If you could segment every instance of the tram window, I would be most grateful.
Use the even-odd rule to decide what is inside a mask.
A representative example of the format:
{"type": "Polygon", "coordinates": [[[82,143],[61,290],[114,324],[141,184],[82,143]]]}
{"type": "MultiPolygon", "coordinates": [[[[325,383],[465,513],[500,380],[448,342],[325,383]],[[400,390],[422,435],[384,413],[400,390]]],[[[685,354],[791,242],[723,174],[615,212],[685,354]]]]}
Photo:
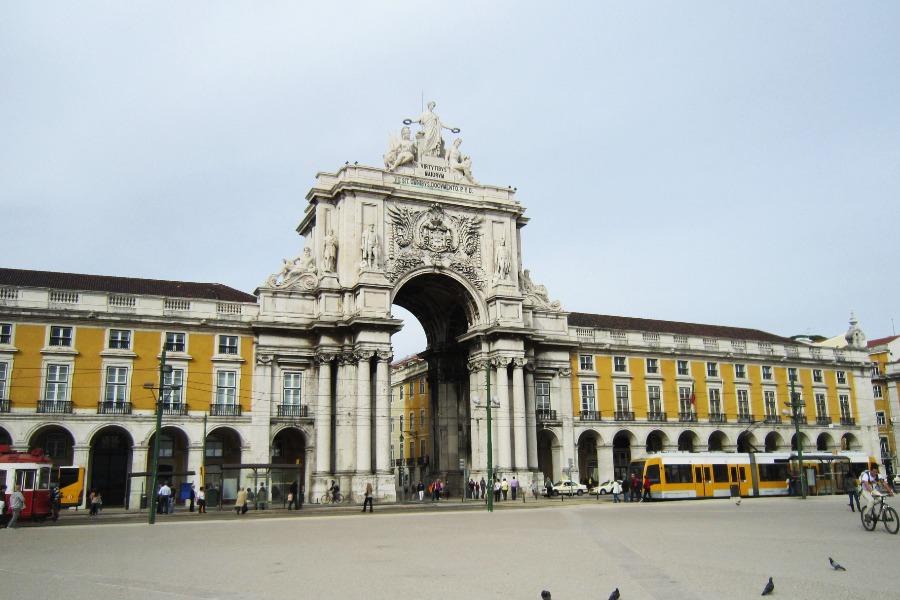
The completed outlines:
{"type": "Polygon", "coordinates": [[[652,485],[658,485],[661,483],[660,476],[660,470],[658,464],[651,464],[646,467],[645,475],[650,481],[652,485]]]}
{"type": "Polygon", "coordinates": [[[789,476],[787,464],[760,464],[758,467],[760,481],[765,482],[785,482],[789,476]]]}
{"type": "Polygon", "coordinates": [[[668,464],[664,466],[666,482],[671,484],[680,483],[693,483],[691,465],[685,464],[668,464]]]}
{"type": "Polygon", "coordinates": [[[16,485],[21,487],[22,491],[33,490],[34,488],[36,476],[36,470],[20,470],[16,472],[16,485]]]}
{"type": "Polygon", "coordinates": [[[49,467],[40,468],[39,475],[38,489],[49,489],[50,477],[50,473],[51,471],[49,467]]]}
{"type": "Polygon", "coordinates": [[[713,481],[718,482],[722,482],[726,483],[729,482],[728,471],[727,465],[721,464],[712,465],[713,475],[713,481]]]}
{"type": "Polygon", "coordinates": [[[6,478],[8,473],[4,470],[0,470],[0,485],[7,485],[6,478]]]}

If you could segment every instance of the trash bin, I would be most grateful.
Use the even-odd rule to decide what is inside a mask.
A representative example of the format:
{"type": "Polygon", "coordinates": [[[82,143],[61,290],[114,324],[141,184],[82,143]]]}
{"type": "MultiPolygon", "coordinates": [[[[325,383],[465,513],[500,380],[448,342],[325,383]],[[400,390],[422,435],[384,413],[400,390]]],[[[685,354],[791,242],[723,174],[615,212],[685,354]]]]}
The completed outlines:
{"type": "Polygon", "coordinates": [[[139,505],[141,510],[145,510],[147,508],[147,504],[148,500],[146,494],[142,494],[140,497],[139,505]]]}
{"type": "Polygon", "coordinates": [[[206,491],[206,504],[207,508],[212,508],[217,506],[218,502],[218,497],[219,493],[218,489],[212,488],[206,491]]]}

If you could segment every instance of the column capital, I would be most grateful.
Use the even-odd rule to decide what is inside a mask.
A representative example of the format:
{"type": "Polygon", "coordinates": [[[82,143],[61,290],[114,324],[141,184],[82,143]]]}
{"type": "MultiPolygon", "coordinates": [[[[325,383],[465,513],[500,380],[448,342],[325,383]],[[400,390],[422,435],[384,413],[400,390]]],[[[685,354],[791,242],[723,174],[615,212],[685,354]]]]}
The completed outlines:
{"type": "Polygon", "coordinates": [[[335,352],[326,352],[322,351],[315,354],[315,361],[320,364],[327,364],[332,362],[339,354],[335,352]]]}
{"type": "Polygon", "coordinates": [[[557,373],[559,377],[566,378],[570,377],[572,372],[571,368],[565,367],[566,368],[562,368],[558,369],[557,373]]]}
{"type": "Polygon", "coordinates": [[[510,357],[502,356],[492,357],[490,360],[491,365],[496,368],[501,368],[505,367],[509,365],[512,359],[510,357]]]}
{"type": "Polygon", "coordinates": [[[270,354],[258,354],[256,359],[257,365],[270,365],[273,361],[274,357],[270,354]]]}
{"type": "Polygon", "coordinates": [[[515,368],[519,368],[520,369],[526,366],[528,363],[527,359],[523,357],[517,357],[513,358],[513,364],[515,368]]]}
{"type": "Polygon", "coordinates": [[[474,373],[483,370],[485,367],[486,361],[482,359],[470,359],[467,363],[467,367],[470,373],[474,373]]]}
{"type": "Polygon", "coordinates": [[[369,361],[372,357],[376,355],[376,350],[366,349],[364,350],[356,350],[355,355],[357,361],[369,361]]]}
{"type": "Polygon", "coordinates": [[[378,358],[378,362],[390,362],[393,358],[393,353],[389,350],[380,349],[376,351],[378,358]]]}

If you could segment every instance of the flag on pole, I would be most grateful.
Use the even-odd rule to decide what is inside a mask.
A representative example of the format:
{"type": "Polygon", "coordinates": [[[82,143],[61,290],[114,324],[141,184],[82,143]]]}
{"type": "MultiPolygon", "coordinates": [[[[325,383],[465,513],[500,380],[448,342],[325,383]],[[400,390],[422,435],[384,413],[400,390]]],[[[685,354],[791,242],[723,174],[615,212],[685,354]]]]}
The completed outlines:
{"type": "Polygon", "coordinates": [[[691,392],[690,399],[692,407],[695,407],[696,402],[694,386],[694,383],[692,382],[691,392]]]}

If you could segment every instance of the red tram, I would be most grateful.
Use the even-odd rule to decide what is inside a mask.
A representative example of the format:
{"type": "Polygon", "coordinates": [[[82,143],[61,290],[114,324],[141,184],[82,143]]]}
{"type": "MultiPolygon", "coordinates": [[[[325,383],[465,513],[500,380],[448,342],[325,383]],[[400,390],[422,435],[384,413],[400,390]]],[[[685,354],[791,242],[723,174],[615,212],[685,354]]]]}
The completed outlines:
{"type": "Polygon", "coordinates": [[[20,515],[21,520],[29,518],[36,521],[42,521],[52,515],[51,496],[51,476],[56,470],[51,460],[43,454],[42,450],[37,448],[28,453],[14,451],[7,445],[0,445],[0,484],[7,485],[7,495],[4,501],[9,502],[9,495],[15,490],[15,486],[20,486],[25,499],[25,506],[20,515]]]}

